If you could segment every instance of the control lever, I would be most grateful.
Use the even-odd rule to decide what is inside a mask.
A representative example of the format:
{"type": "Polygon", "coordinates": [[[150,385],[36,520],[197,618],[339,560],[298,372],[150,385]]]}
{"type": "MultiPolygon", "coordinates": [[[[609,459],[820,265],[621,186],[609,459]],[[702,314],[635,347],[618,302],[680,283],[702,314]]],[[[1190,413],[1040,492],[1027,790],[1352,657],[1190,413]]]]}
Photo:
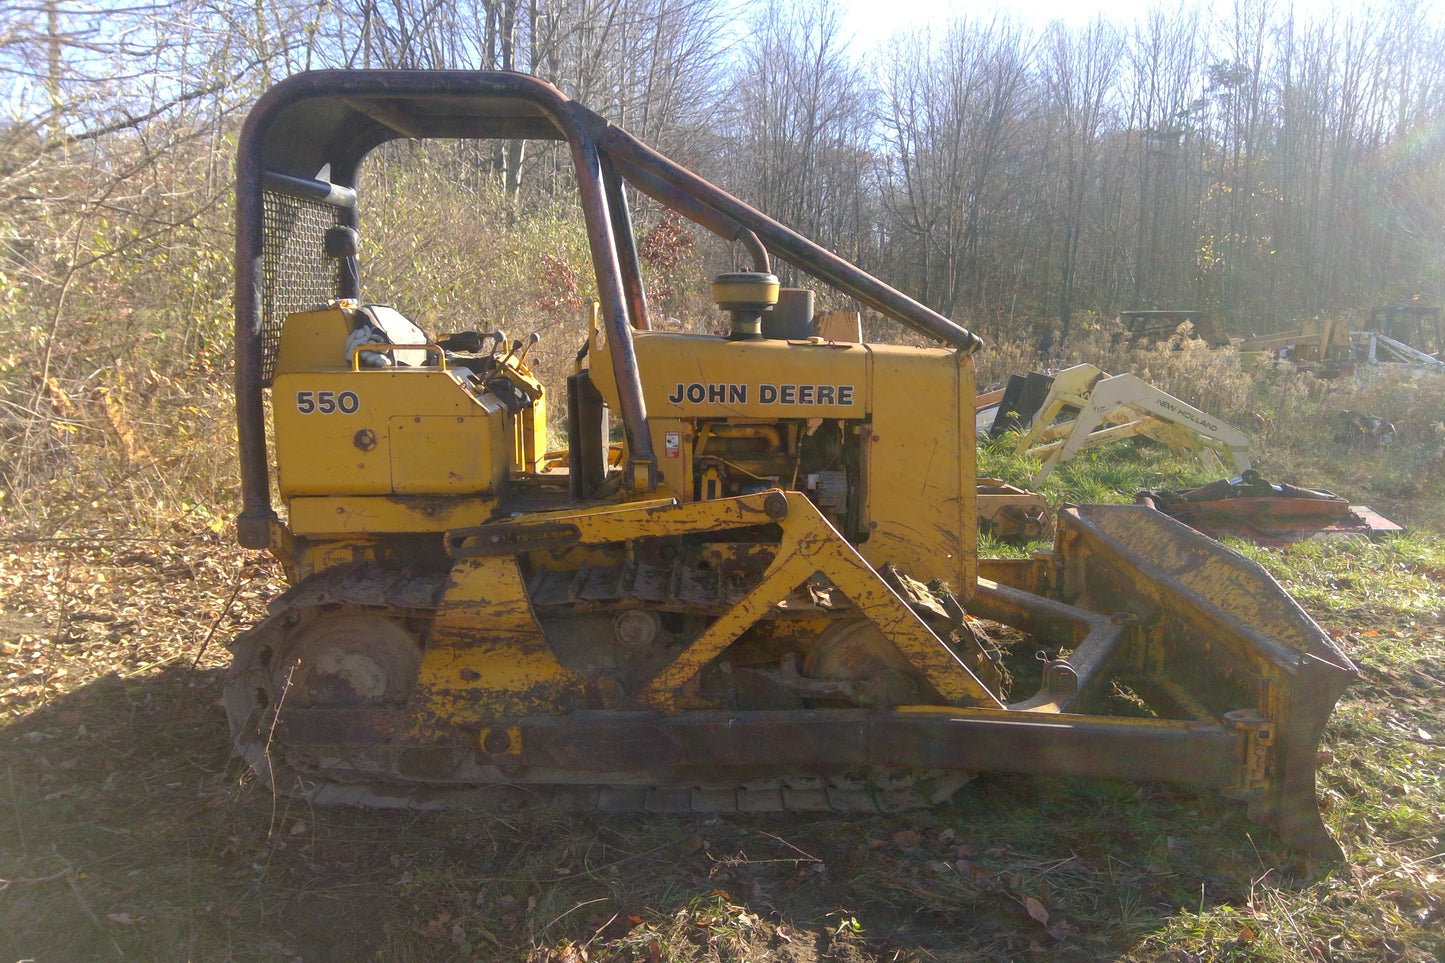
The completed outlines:
{"type": "Polygon", "coordinates": [[[525,343],[520,339],[514,340],[511,350],[501,363],[504,366],[515,357],[515,364],[521,365],[528,350],[540,341],[540,335],[535,331],[530,334],[525,343]]]}

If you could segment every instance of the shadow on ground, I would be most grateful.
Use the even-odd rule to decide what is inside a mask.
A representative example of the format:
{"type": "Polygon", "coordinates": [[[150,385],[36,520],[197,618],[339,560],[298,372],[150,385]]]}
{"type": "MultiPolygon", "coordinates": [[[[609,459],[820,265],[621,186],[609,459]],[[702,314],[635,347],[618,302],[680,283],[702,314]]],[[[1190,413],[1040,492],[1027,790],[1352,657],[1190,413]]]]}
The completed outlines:
{"type": "Polygon", "coordinates": [[[110,676],[90,682],[0,730],[0,958],[47,960],[671,960],[675,959],[870,960],[1086,960],[1130,956],[1179,909],[1246,900],[1252,877],[1284,854],[1252,849],[1266,834],[1247,826],[1237,808],[1212,796],[1114,784],[1004,777],[978,779],[938,810],[889,816],[631,817],[533,813],[419,813],[315,810],[257,787],[231,757],[218,701],[222,671],[172,668],[129,681],[110,676]]]}

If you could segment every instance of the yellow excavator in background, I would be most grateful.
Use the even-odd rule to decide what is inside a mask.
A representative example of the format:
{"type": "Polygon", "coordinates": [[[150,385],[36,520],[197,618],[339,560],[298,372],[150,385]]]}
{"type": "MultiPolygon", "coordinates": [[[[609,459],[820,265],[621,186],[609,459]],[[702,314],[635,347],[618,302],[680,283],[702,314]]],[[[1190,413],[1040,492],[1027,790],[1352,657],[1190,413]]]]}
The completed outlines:
{"type": "Polygon", "coordinates": [[[425,807],[497,802],[640,811],[881,810],[937,803],[979,770],[1185,782],[1239,797],[1291,847],[1330,851],[1313,790],[1320,733],[1354,666],[1261,567],[1145,506],[1074,506],[1060,512],[1054,549],[1023,560],[979,560],[976,549],[974,334],[744,204],[533,77],[501,72],[338,72],[302,73],[277,85],[255,105],[240,136],[237,190],[236,380],[242,493],[240,543],[275,554],[293,585],[234,645],[225,699],[236,749],[269,786],[316,802],[425,807]],[[364,300],[356,261],[360,162],[386,141],[461,137],[558,139],[568,145],[600,297],[577,332],[577,364],[566,385],[566,453],[549,452],[545,406],[556,403],[526,363],[527,346],[491,332],[425,333],[398,312],[364,300]],[[747,250],[751,263],[713,283],[732,329],[721,336],[653,331],[628,209],[629,188],[747,250]],[[773,258],[939,346],[872,344],[814,336],[811,295],[779,286],[773,258]]]}

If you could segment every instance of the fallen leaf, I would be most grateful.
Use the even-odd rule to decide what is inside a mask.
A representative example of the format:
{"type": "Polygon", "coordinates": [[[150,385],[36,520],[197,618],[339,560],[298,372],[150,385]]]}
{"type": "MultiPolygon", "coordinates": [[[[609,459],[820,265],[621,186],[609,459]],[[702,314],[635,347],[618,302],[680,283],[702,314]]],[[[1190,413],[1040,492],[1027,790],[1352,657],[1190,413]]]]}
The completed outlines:
{"type": "Polygon", "coordinates": [[[1077,931],[1077,927],[1067,920],[1058,920],[1054,924],[1047,927],[1046,932],[1057,941],[1062,942],[1077,931]]]}
{"type": "Polygon", "coordinates": [[[1430,733],[1422,728],[1417,728],[1417,736],[1423,741],[1431,741],[1433,737],[1430,733]]]}
{"type": "Polygon", "coordinates": [[[303,834],[306,832],[307,826],[306,821],[297,819],[288,833],[292,836],[298,836],[303,834]]]}
{"type": "Polygon", "coordinates": [[[556,956],[556,963],[587,963],[588,955],[585,947],[569,942],[556,956]]]}
{"type": "Polygon", "coordinates": [[[988,879],[990,873],[985,869],[979,867],[967,859],[959,859],[954,864],[955,869],[964,877],[975,884],[988,879]]]}
{"type": "Polygon", "coordinates": [[[919,848],[921,844],[921,839],[919,835],[916,831],[909,829],[905,829],[893,834],[892,838],[899,847],[905,850],[915,850],[919,848]]]}
{"type": "Polygon", "coordinates": [[[1026,896],[1025,905],[1028,913],[1031,917],[1042,925],[1047,926],[1049,921],[1049,916],[1048,912],[1041,902],[1035,898],[1026,896]]]}

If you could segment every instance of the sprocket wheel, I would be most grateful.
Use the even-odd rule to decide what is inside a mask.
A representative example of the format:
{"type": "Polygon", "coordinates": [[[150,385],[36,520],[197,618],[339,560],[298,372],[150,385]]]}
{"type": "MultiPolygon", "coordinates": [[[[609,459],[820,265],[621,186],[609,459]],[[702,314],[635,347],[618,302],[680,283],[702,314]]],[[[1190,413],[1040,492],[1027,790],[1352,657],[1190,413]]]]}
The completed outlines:
{"type": "Polygon", "coordinates": [[[421,650],[409,632],[393,620],[369,612],[345,611],[338,613],[317,613],[289,632],[284,654],[271,665],[273,690],[284,703],[304,707],[360,707],[404,704],[414,684],[421,664],[421,650]]]}

